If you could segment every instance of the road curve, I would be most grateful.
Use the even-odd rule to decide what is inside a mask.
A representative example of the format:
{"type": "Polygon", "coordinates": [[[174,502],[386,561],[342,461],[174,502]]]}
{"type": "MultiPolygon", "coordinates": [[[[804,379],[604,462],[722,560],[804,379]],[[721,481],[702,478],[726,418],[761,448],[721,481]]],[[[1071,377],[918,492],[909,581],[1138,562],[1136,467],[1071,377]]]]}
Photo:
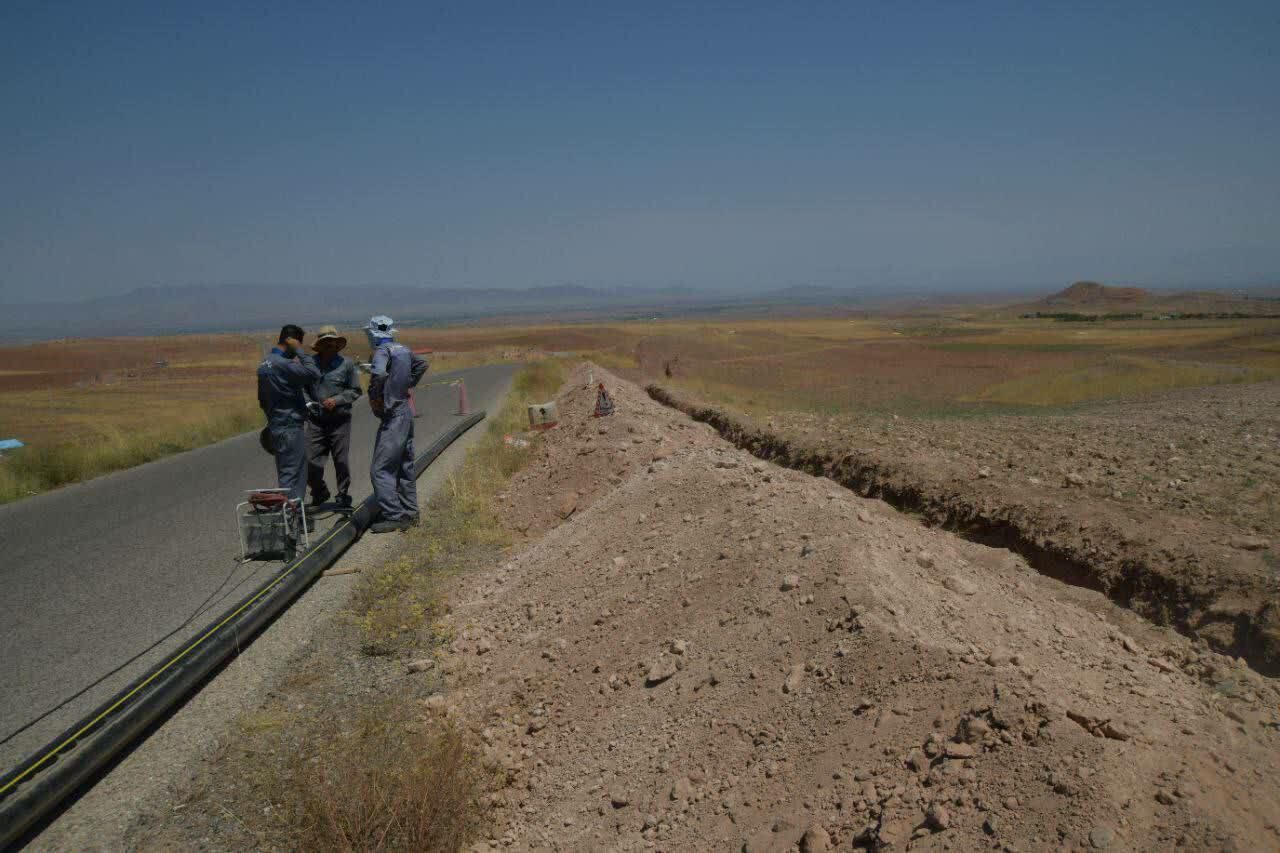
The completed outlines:
{"type": "MultiPolygon", "coordinates": [[[[0,771],[9,768],[99,704],[282,566],[277,562],[238,563],[239,547],[234,511],[246,489],[274,485],[274,466],[259,446],[255,432],[0,508],[0,725],[0,771]]],[[[424,447],[455,419],[456,390],[434,384],[417,392],[416,446],[424,447]]],[[[472,407],[496,409],[515,369],[512,365],[494,365],[427,377],[426,382],[464,376],[472,407]]],[[[368,471],[376,423],[363,399],[357,403],[352,444],[353,496],[358,502],[370,493],[368,471]]],[[[319,527],[326,530],[333,518],[320,517],[319,527]]]]}

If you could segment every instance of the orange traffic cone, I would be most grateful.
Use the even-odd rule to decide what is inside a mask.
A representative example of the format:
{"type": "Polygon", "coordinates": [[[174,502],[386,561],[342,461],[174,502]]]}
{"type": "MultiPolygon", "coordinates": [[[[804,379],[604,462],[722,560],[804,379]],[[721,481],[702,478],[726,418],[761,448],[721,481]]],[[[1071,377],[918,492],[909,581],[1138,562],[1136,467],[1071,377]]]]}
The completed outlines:
{"type": "Polygon", "coordinates": [[[470,414],[469,403],[464,379],[457,382],[458,392],[458,406],[455,414],[464,416],[470,414]]]}

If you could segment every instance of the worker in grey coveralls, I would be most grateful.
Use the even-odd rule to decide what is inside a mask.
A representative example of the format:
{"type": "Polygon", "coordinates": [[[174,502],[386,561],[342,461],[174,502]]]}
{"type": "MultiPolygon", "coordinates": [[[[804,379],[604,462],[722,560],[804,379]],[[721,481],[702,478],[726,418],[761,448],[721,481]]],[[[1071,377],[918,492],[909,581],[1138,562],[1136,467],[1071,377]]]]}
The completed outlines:
{"type": "Polygon", "coordinates": [[[339,510],[351,509],[349,454],[352,418],[352,404],[363,394],[355,361],[340,354],[348,341],[332,326],[325,326],[319,330],[313,347],[321,377],[309,390],[311,401],[308,405],[309,416],[305,428],[307,452],[308,480],[313,506],[319,507],[327,502],[331,496],[324,478],[326,459],[332,454],[336,481],[335,505],[339,510]]]}
{"type": "Polygon", "coordinates": [[[407,347],[395,341],[391,318],[376,315],[370,321],[366,333],[373,350],[369,391],[370,406],[380,421],[374,448],[371,476],[374,494],[382,519],[370,527],[371,532],[380,533],[402,530],[419,522],[413,444],[414,425],[409,393],[429,368],[427,362],[407,347]]]}
{"type": "Polygon", "coordinates": [[[257,369],[259,403],[267,417],[274,450],[279,488],[288,490],[289,497],[300,501],[305,497],[306,471],[306,450],[304,438],[304,425],[307,415],[306,387],[320,378],[320,372],[311,356],[302,351],[303,329],[293,324],[282,327],[277,344],[257,369]]]}

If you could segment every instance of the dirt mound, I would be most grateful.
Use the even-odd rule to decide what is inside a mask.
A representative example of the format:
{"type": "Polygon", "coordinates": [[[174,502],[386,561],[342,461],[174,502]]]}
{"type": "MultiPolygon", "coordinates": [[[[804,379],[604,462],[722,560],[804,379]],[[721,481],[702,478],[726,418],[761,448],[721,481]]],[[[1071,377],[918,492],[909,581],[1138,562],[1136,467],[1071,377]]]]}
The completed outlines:
{"type": "Polygon", "coordinates": [[[594,394],[581,374],[559,400],[562,425],[544,436],[538,461],[516,477],[504,498],[511,526],[532,538],[507,563],[458,578],[451,592],[453,641],[443,663],[452,691],[431,709],[460,717],[475,731],[504,784],[492,795],[494,826],[486,846],[526,849],[937,849],[1063,849],[1274,848],[1279,842],[1280,772],[1275,686],[1232,659],[1204,651],[1089,592],[1046,579],[1010,552],[966,542],[825,480],[762,462],[596,368],[615,396],[617,415],[593,420],[594,394]]]}
{"type": "MultiPolygon", "coordinates": [[[[1091,459],[1075,459],[1047,485],[1035,476],[1020,479],[973,461],[978,458],[997,462],[1014,448],[1036,447],[1018,457],[1045,465],[1062,436],[1037,436],[1025,426],[1001,430],[996,422],[934,424],[944,435],[931,434],[922,422],[906,425],[889,443],[879,434],[874,446],[860,445],[830,423],[795,415],[781,416],[782,426],[758,424],[743,415],[699,404],[652,385],[650,395],[709,424],[734,443],[779,464],[831,478],[863,494],[878,497],[976,541],[1016,550],[1043,572],[1069,583],[1097,590],[1158,623],[1171,625],[1227,654],[1244,658],[1266,675],[1280,675],[1280,581],[1275,574],[1270,540],[1211,517],[1171,516],[1168,503],[1153,510],[1117,503],[1091,459]]],[[[1094,449],[1089,455],[1107,464],[1121,457],[1094,449]]],[[[1185,496],[1180,477],[1175,492],[1185,496]]],[[[1255,462],[1268,469],[1261,453],[1255,462]]],[[[1072,445],[1076,432],[1067,430],[1072,445]]]]}
{"type": "Polygon", "coordinates": [[[1145,301],[1150,295],[1149,291],[1135,287],[1116,287],[1088,281],[1080,281],[1046,298],[1045,303],[1051,305],[1060,305],[1089,306],[1123,304],[1127,305],[1145,301]]]}

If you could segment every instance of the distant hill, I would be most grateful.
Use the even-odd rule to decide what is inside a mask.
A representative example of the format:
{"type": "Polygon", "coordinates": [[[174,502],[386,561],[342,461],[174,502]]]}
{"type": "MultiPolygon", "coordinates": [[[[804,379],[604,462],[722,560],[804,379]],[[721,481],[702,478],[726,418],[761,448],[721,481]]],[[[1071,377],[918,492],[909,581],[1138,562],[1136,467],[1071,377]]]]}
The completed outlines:
{"type": "Polygon", "coordinates": [[[1136,287],[1114,287],[1090,281],[1079,281],[1043,300],[1047,305],[1082,307],[1132,307],[1151,298],[1151,292],[1145,289],[1136,287]]]}
{"type": "Polygon", "coordinates": [[[1147,317],[1171,316],[1274,316],[1280,313],[1280,295],[1273,284],[1264,284],[1244,289],[1160,290],[1137,287],[1118,287],[1090,281],[1079,281],[1062,290],[1034,302],[1012,306],[1013,310],[1027,314],[1096,316],[1140,314],[1147,317]]]}

